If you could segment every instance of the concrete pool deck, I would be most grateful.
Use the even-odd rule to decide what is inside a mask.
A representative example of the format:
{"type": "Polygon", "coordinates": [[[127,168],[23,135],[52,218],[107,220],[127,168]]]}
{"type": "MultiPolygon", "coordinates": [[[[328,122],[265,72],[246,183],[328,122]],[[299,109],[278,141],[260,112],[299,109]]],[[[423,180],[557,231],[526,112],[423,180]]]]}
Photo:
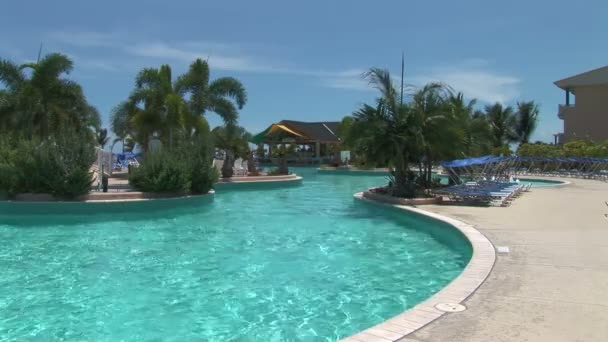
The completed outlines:
{"type": "Polygon", "coordinates": [[[476,207],[427,205],[424,210],[454,218],[471,224],[491,240],[496,247],[509,246],[510,254],[497,253],[495,267],[486,280],[473,295],[463,302],[467,311],[447,314],[400,340],[406,342],[451,341],[608,341],[608,221],[604,215],[608,210],[604,202],[608,200],[608,183],[593,180],[548,178],[572,182],[565,187],[539,187],[524,195],[507,208],[494,207],[486,208],[476,207]]]}

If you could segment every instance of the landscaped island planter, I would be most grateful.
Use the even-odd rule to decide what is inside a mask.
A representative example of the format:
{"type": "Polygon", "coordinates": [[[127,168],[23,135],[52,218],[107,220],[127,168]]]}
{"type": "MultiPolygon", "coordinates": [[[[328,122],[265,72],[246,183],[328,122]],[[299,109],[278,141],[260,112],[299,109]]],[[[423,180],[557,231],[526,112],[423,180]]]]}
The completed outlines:
{"type": "Polygon", "coordinates": [[[362,193],[363,197],[368,199],[384,203],[400,205],[410,205],[414,206],[416,205],[441,204],[441,198],[430,197],[428,198],[411,198],[411,199],[395,197],[377,192],[378,188],[372,188],[362,193]]]}
{"type": "Polygon", "coordinates": [[[217,183],[230,183],[249,182],[272,181],[280,181],[301,179],[302,178],[294,174],[289,174],[287,175],[278,175],[272,176],[268,175],[250,176],[235,176],[228,178],[220,178],[217,183]]]}
{"type": "Polygon", "coordinates": [[[18,223],[29,218],[36,219],[42,215],[69,215],[74,221],[85,222],[94,219],[98,214],[105,218],[110,213],[114,219],[128,219],[134,215],[144,213],[161,217],[168,213],[176,214],[180,212],[187,212],[193,208],[203,208],[206,204],[213,203],[215,191],[211,190],[207,194],[193,195],[183,195],[179,196],[167,194],[153,194],[137,192],[128,192],[92,193],[84,196],[88,197],[70,201],[58,200],[49,195],[39,194],[34,195],[30,194],[23,194],[14,200],[8,200],[0,201],[0,221],[5,222],[14,221],[18,223]]]}
{"type": "Polygon", "coordinates": [[[298,176],[295,174],[290,174],[288,175],[281,175],[271,176],[267,175],[255,176],[240,176],[228,178],[220,178],[214,186],[214,188],[218,190],[227,189],[237,189],[241,190],[252,189],[267,189],[280,187],[295,186],[300,185],[302,181],[302,177],[298,176]]]}
{"type": "Polygon", "coordinates": [[[87,194],[79,196],[73,199],[69,200],[57,198],[50,194],[38,193],[30,193],[18,194],[12,199],[5,198],[2,200],[7,200],[15,202],[93,202],[116,201],[132,201],[141,200],[164,199],[184,198],[208,195],[213,195],[213,190],[205,194],[155,193],[153,193],[134,191],[99,192],[91,192],[87,194]]]}

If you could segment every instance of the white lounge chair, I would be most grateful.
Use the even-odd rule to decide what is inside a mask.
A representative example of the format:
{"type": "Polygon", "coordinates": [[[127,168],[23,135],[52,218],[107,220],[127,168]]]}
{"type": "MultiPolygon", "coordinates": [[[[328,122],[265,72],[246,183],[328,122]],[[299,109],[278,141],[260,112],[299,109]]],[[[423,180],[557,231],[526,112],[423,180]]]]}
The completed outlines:
{"type": "Polygon", "coordinates": [[[243,168],[243,161],[240,157],[239,159],[235,160],[234,164],[233,169],[234,176],[242,176],[246,175],[246,170],[247,169],[243,168]]]}

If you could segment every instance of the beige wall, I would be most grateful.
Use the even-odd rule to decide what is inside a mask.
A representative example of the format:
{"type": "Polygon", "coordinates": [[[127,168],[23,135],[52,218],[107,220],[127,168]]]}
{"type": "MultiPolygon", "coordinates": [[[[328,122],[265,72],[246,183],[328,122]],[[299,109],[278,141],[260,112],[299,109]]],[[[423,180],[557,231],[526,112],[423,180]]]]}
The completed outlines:
{"type": "Polygon", "coordinates": [[[608,140],[608,85],[600,86],[588,86],[575,88],[575,103],[574,110],[566,112],[564,116],[564,137],[566,142],[578,138],[587,138],[596,141],[608,140]]]}

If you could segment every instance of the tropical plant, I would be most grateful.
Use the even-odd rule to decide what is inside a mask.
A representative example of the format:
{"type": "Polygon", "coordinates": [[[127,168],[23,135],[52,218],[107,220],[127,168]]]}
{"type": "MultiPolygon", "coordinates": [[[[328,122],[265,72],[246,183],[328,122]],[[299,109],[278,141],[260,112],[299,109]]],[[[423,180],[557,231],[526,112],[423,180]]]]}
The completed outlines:
{"type": "Polygon", "coordinates": [[[418,158],[420,183],[426,190],[432,186],[432,166],[440,160],[450,159],[457,155],[458,148],[460,147],[461,133],[456,124],[456,117],[450,109],[448,100],[451,94],[447,87],[439,83],[429,83],[414,93],[411,101],[408,105],[410,109],[410,124],[416,138],[415,153],[418,158]]]}
{"type": "Polygon", "coordinates": [[[490,127],[486,118],[482,112],[475,110],[476,100],[465,101],[463,93],[451,94],[447,103],[449,110],[455,121],[452,128],[460,131],[460,141],[456,141],[460,146],[459,152],[461,157],[465,158],[477,156],[486,155],[490,153],[491,146],[490,139],[490,127]]]}
{"type": "MultiPolygon", "coordinates": [[[[249,142],[251,135],[242,127],[229,124],[227,125],[216,127],[211,131],[215,147],[225,151],[225,156],[221,171],[223,178],[227,178],[232,177],[234,164],[235,159],[239,158],[250,161],[253,160],[249,146],[249,142]]],[[[247,165],[252,164],[252,161],[247,165]]]]}
{"type": "Polygon", "coordinates": [[[0,83],[4,84],[4,88],[0,93],[0,129],[9,130],[19,130],[27,133],[28,138],[37,137],[45,139],[54,134],[59,134],[69,129],[91,133],[90,128],[99,128],[100,122],[99,114],[96,109],[88,104],[79,84],[62,76],[71,72],[73,68],[73,63],[67,56],[57,53],[53,53],[45,56],[37,62],[18,65],[8,60],[0,60],[0,83]],[[31,70],[27,74],[23,70],[31,70]]]}
{"type": "Polygon", "coordinates": [[[208,133],[203,136],[191,139],[176,141],[173,147],[148,152],[144,157],[139,167],[134,169],[129,177],[129,181],[136,189],[146,192],[184,194],[188,193],[195,194],[207,193],[217,180],[217,172],[212,165],[212,146],[208,140],[208,133]]]}
{"type": "Polygon", "coordinates": [[[72,199],[89,191],[92,179],[89,169],[95,158],[94,145],[89,135],[82,132],[65,131],[62,135],[53,136],[43,140],[36,138],[31,139],[21,137],[16,134],[5,136],[0,143],[0,191],[12,195],[20,193],[41,193],[50,194],[60,198],[72,199]]]}
{"type": "Polygon", "coordinates": [[[529,142],[531,136],[535,130],[538,122],[539,110],[538,106],[532,100],[527,102],[518,102],[517,105],[516,121],[515,126],[515,131],[517,139],[520,144],[525,144],[529,142]]]}
{"type": "Polygon", "coordinates": [[[238,111],[247,103],[247,94],[245,89],[241,82],[234,78],[230,77],[223,77],[210,81],[210,72],[208,63],[200,59],[196,59],[190,66],[187,73],[179,77],[175,85],[176,92],[181,96],[185,96],[189,97],[188,106],[191,112],[198,115],[205,115],[207,111],[214,112],[220,116],[226,124],[235,124],[238,118],[238,111]]]}
{"type": "Polygon", "coordinates": [[[209,111],[215,112],[222,117],[227,124],[235,124],[238,117],[238,111],[246,102],[246,91],[239,81],[230,77],[220,78],[209,82],[209,68],[207,62],[197,59],[191,65],[187,72],[173,81],[171,69],[168,65],[163,65],[159,68],[145,68],[137,75],[135,88],[131,93],[128,100],[121,103],[114,109],[112,116],[112,127],[117,136],[123,140],[129,135],[141,146],[144,151],[148,151],[148,142],[154,137],[159,138],[162,143],[169,146],[173,145],[176,140],[196,136],[202,132],[208,130],[208,125],[203,116],[209,111]]]}
{"type": "Polygon", "coordinates": [[[99,146],[101,146],[101,149],[104,149],[106,144],[109,142],[110,138],[107,134],[108,134],[108,130],[104,128],[102,129],[97,130],[96,135],[96,141],[99,146]]]}
{"type": "Polygon", "coordinates": [[[581,157],[604,158],[608,158],[608,140],[601,142],[596,142],[585,140],[574,140],[562,145],[547,144],[539,142],[532,144],[529,143],[520,145],[517,151],[517,155],[523,157],[581,157]]]}
{"type": "Polygon", "coordinates": [[[405,104],[401,104],[397,91],[392,83],[389,71],[376,68],[372,68],[364,76],[369,82],[373,86],[379,91],[381,96],[376,101],[375,106],[364,104],[360,109],[353,113],[353,122],[346,137],[347,144],[360,154],[364,155],[369,162],[380,165],[388,165],[391,169],[391,173],[394,179],[389,186],[394,196],[413,197],[416,191],[415,180],[415,174],[409,170],[408,164],[418,147],[418,133],[412,125],[414,119],[410,108],[405,104]]]}
{"type": "Polygon", "coordinates": [[[518,136],[515,130],[517,119],[513,112],[513,108],[509,106],[505,107],[501,103],[496,103],[493,105],[489,105],[485,107],[485,111],[486,117],[490,126],[492,146],[495,148],[501,148],[513,142],[517,141],[518,136]]]}
{"type": "Polygon", "coordinates": [[[186,160],[179,155],[167,149],[160,149],[162,150],[148,152],[144,157],[140,166],[134,169],[129,176],[129,183],[138,190],[143,192],[170,193],[183,194],[188,193],[191,186],[190,179],[191,175],[191,171],[188,166],[186,160]]]}
{"type": "Polygon", "coordinates": [[[563,156],[563,153],[561,147],[553,144],[539,143],[532,144],[528,143],[525,143],[518,146],[517,155],[521,157],[558,157],[563,156]]]}
{"type": "Polygon", "coordinates": [[[295,149],[295,145],[292,144],[288,145],[282,144],[272,148],[272,157],[276,158],[278,162],[278,167],[268,174],[273,175],[285,175],[289,174],[289,169],[287,163],[288,158],[292,157],[296,154],[295,149]]]}

